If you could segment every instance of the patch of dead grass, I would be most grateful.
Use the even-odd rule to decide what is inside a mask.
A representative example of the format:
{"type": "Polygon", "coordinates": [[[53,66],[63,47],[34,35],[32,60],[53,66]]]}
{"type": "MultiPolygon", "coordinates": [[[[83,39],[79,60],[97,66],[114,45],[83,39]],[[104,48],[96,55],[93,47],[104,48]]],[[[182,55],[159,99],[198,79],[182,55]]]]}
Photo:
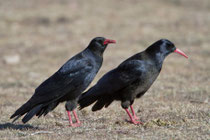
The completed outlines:
{"type": "Polygon", "coordinates": [[[135,0],[129,1],[122,1],[118,0],[114,1],[98,1],[94,0],[88,1],[67,1],[63,0],[59,1],[27,1],[23,0],[17,1],[6,1],[0,0],[0,68],[0,111],[1,115],[0,120],[0,139],[33,139],[37,140],[70,139],[181,139],[210,139],[209,129],[210,130],[209,88],[210,60],[209,55],[210,33],[208,29],[210,28],[210,21],[209,0],[204,0],[198,1],[194,0],[176,1],[156,0],[146,1],[139,1],[135,0]],[[49,113],[46,117],[38,119],[35,117],[27,124],[22,124],[19,120],[13,125],[9,119],[10,115],[31,96],[35,88],[45,79],[57,70],[67,59],[83,49],[91,39],[96,36],[103,36],[117,40],[117,44],[109,46],[104,55],[104,63],[92,85],[106,72],[113,68],[125,59],[137,52],[141,51],[155,41],[161,38],[167,38],[175,43],[177,47],[183,50],[189,55],[189,59],[187,60],[174,54],[170,55],[165,62],[161,73],[157,80],[148,92],[140,99],[135,101],[134,108],[144,125],[135,126],[126,121],[128,117],[118,102],[113,103],[108,109],[104,109],[98,112],[91,112],[89,108],[78,112],[80,118],[82,122],[82,127],[78,128],[74,128],[68,127],[68,121],[64,106],[64,104],[59,105],[53,112],[49,113]],[[20,56],[20,62],[15,65],[8,65],[4,61],[2,56],[16,54],[20,56]]]}

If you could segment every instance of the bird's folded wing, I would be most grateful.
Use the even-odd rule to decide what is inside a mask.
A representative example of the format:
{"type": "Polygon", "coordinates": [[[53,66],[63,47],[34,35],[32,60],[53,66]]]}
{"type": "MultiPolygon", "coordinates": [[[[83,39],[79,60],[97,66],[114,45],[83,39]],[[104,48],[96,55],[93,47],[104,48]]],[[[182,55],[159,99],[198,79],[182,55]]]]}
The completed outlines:
{"type": "Polygon", "coordinates": [[[62,97],[71,91],[74,91],[81,82],[83,82],[84,77],[86,77],[93,68],[93,67],[89,61],[84,59],[80,59],[80,60],[69,61],[65,64],[53,75],[41,84],[35,91],[35,93],[30,100],[31,100],[33,104],[38,104],[51,101],[58,99],[62,97]]]}
{"type": "Polygon", "coordinates": [[[121,90],[125,88],[135,81],[137,80],[141,73],[142,72],[136,73],[135,72],[134,68],[132,71],[133,65],[129,63],[127,63],[125,64],[120,66],[107,73],[99,80],[95,86],[94,86],[88,91],[85,93],[87,94],[82,97],[89,96],[91,93],[91,96],[94,96],[107,95],[116,93],[121,90]]]}

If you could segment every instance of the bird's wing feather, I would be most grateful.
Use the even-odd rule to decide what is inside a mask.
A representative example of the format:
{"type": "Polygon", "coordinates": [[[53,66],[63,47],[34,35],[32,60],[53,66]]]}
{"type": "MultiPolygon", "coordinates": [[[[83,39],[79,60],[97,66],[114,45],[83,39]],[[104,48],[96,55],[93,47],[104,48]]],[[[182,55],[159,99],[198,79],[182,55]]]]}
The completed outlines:
{"type": "Polygon", "coordinates": [[[112,95],[118,91],[119,91],[125,88],[135,81],[141,76],[142,72],[138,70],[136,70],[136,68],[140,68],[142,64],[141,62],[137,62],[136,60],[132,60],[121,64],[121,65],[104,75],[98,82],[95,86],[94,86],[85,94],[88,94],[83,97],[88,96],[91,94],[91,96],[99,96],[104,94],[109,95],[107,94],[112,94],[112,95]]]}
{"type": "Polygon", "coordinates": [[[81,59],[71,59],[67,62],[53,75],[41,84],[35,91],[35,93],[30,100],[33,104],[37,104],[41,103],[46,102],[60,98],[66,94],[70,91],[72,91],[84,80],[80,80],[82,79],[93,69],[93,65],[91,64],[90,60],[83,58],[84,59],[79,58],[81,59]]]}
{"type": "MultiPolygon", "coordinates": [[[[127,88],[129,86],[134,82],[139,79],[139,78],[145,70],[143,61],[128,59],[122,63],[115,69],[114,69],[107,73],[98,81],[96,85],[95,85],[82,95],[79,100],[80,109],[84,108],[90,105],[95,102],[95,101],[100,100],[98,104],[100,104],[102,105],[101,100],[100,99],[108,101],[107,106],[114,100],[106,100],[106,98],[108,98],[112,99],[112,97],[120,93],[121,93],[122,90],[127,88]]],[[[99,109],[104,106],[97,106],[95,107],[97,108],[93,108],[93,111],[95,111],[99,109]]],[[[106,106],[106,104],[102,104],[104,105],[106,106]]]]}
{"type": "MultiPolygon", "coordinates": [[[[72,58],[68,61],[54,74],[46,80],[38,87],[37,87],[33,96],[23,105],[10,117],[12,118],[18,116],[17,118],[29,111],[38,105],[40,105],[44,106],[52,102],[61,98],[78,87],[78,85],[80,85],[83,80],[89,73],[93,68],[93,65],[90,60],[86,57],[82,56],[82,54],[79,54],[72,58]]],[[[37,109],[36,110],[33,114],[36,113],[37,109]]],[[[29,118],[34,115],[29,115],[30,116],[29,118]]]]}

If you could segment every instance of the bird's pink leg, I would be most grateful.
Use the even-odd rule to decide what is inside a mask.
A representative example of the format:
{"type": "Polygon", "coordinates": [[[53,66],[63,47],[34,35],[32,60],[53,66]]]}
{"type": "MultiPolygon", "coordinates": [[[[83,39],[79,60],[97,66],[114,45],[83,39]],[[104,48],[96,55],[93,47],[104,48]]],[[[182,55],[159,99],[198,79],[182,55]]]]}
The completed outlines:
{"type": "Polygon", "coordinates": [[[79,126],[80,126],[80,122],[81,123],[78,118],[76,113],[74,109],[73,112],[73,113],[76,120],[76,125],[79,126]]]}
{"type": "Polygon", "coordinates": [[[77,117],[78,116],[74,114],[76,114],[73,110],[73,113],[77,122],[77,123],[74,124],[72,121],[72,120],[71,116],[70,111],[67,111],[69,119],[69,122],[70,126],[74,127],[78,127],[80,122],[77,117]]]}
{"type": "Polygon", "coordinates": [[[130,113],[128,109],[125,109],[125,110],[130,118],[130,121],[134,124],[143,124],[139,121],[136,121],[130,113]]]}
{"type": "Polygon", "coordinates": [[[130,106],[134,119],[136,120],[140,119],[135,115],[135,112],[132,106],[133,105],[130,106]]]}
{"type": "Polygon", "coordinates": [[[69,119],[69,122],[70,126],[74,126],[72,120],[71,116],[70,111],[67,111],[69,119]]]}

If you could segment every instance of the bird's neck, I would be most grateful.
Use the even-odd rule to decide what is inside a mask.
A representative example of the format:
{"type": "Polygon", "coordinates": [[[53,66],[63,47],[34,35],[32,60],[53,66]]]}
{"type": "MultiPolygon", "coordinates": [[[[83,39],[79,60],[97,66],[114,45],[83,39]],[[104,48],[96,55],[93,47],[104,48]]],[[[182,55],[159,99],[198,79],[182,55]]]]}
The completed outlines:
{"type": "Polygon", "coordinates": [[[95,46],[91,47],[93,46],[86,48],[93,53],[95,55],[101,57],[103,57],[104,49],[93,47],[95,46]]]}
{"type": "Polygon", "coordinates": [[[98,63],[102,63],[103,61],[103,52],[99,52],[95,50],[89,49],[91,48],[86,48],[86,50],[85,50],[87,53],[92,55],[93,57],[94,55],[93,59],[94,57],[96,61],[97,59],[98,63]]]}
{"type": "Polygon", "coordinates": [[[157,68],[158,66],[159,72],[161,70],[163,62],[165,58],[165,57],[166,56],[161,53],[157,53],[155,56],[155,61],[157,68]]]}
{"type": "Polygon", "coordinates": [[[148,55],[150,58],[155,64],[158,70],[160,71],[162,67],[163,62],[165,58],[165,55],[164,54],[160,52],[155,52],[157,53],[148,53],[148,55]]]}

